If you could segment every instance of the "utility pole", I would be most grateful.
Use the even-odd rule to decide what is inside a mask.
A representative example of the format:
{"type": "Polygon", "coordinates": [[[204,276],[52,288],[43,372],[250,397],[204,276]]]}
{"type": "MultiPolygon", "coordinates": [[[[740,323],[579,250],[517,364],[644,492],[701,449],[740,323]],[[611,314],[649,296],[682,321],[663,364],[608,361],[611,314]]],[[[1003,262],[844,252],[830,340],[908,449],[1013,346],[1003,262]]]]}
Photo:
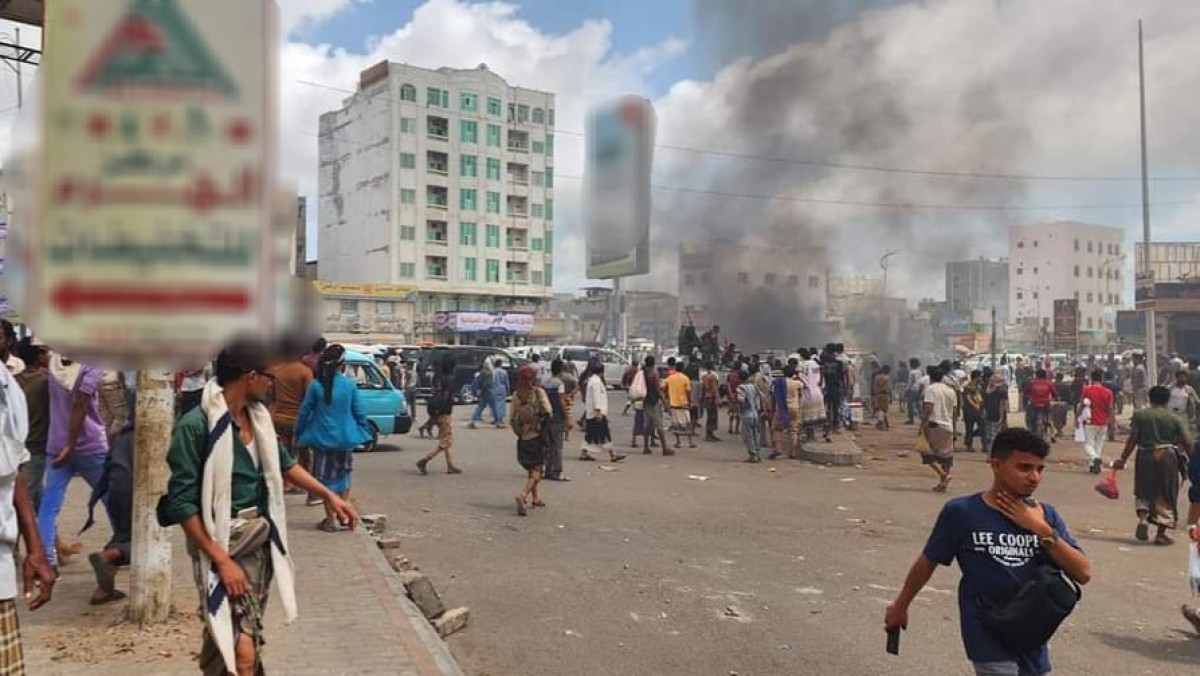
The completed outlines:
{"type": "Polygon", "coordinates": [[[997,310],[995,304],[991,308],[991,330],[990,353],[991,356],[990,361],[993,372],[996,370],[997,336],[997,310]]]}
{"type": "Polygon", "coordinates": [[[897,250],[886,250],[880,259],[880,266],[883,272],[882,283],[883,287],[882,292],[883,299],[886,301],[888,297],[888,275],[889,259],[900,252],[897,250]]]}
{"type": "Polygon", "coordinates": [[[169,617],[172,570],[171,561],[172,553],[169,531],[157,525],[156,504],[165,491],[170,476],[166,456],[170,440],[174,415],[174,396],[170,372],[141,370],[137,373],[133,469],[133,509],[130,578],[129,620],[145,625],[165,622],[169,617]]]}
{"type": "MultiPolygon", "coordinates": [[[[1151,267],[1151,232],[1148,179],[1147,174],[1147,146],[1143,35],[1143,21],[1138,19],[1138,61],[1141,165],[1142,215],[1143,227],[1143,259],[1145,282],[1151,289],[1149,304],[1145,312],[1146,336],[1146,366],[1151,384],[1157,384],[1156,380],[1158,371],[1157,357],[1156,324],[1153,294],[1154,277],[1151,267]]],[[[1143,280],[1136,280],[1134,284],[1140,284],[1143,280]]]]}

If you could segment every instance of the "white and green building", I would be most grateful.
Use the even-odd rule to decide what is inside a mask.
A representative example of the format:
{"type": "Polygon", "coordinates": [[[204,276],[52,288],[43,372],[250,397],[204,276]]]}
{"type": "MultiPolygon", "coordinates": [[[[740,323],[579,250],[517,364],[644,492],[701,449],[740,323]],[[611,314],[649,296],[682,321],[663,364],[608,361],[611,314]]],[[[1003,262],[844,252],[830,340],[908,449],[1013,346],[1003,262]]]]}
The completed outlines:
{"type": "MultiPolygon", "coordinates": [[[[552,297],[554,224],[554,145],[555,99],[552,93],[511,86],[483,64],[474,69],[427,69],[384,61],[362,72],[357,90],[340,108],[320,116],[320,146],[318,260],[323,281],[416,285],[418,296],[414,326],[418,335],[431,335],[435,326],[453,325],[444,312],[533,312],[552,297]]],[[[468,342],[471,336],[454,336],[468,342]]]]}

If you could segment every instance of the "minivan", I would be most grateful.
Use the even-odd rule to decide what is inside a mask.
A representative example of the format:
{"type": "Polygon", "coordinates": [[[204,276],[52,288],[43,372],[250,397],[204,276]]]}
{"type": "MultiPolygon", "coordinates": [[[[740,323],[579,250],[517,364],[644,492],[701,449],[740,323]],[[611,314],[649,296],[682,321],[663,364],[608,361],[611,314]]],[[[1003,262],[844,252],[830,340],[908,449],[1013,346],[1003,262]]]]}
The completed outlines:
{"type": "Polygon", "coordinates": [[[376,449],[380,435],[407,434],[413,423],[412,411],[403,392],[397,390],[385,376],[372,358],[359,352],[346,350],[343,372],[357,383],[360,400],[366,411],[372,439],[359,450],[370,451],[376,449]]]}

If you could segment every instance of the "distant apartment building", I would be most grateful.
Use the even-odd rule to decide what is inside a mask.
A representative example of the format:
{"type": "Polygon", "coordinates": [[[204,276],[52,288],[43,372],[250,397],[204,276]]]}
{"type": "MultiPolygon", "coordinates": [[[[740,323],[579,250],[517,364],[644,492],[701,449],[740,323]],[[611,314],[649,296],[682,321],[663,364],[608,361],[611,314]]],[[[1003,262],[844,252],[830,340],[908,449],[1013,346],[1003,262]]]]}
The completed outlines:
{"type": "MultiPolygon", "coordinates": [[[[511,86],[484,65],[471,69],[427,69],[384,61],[362,72],[357,92],[346,99],[342,108],[321,115],[318,234],[318,262],[323,281],[406,285],[417,287],[413,333],[445,340],[448,334],[474,333],[481,313],[492,313],[499,319],[518,313],[531,314],[552,296],[554,223],[554,149],[555,99],[552,93],[511,86]]],[[[465,342],[494,338],[505,330],[493,329],[490,336],[454,335],[465,342]]],[[[497,326],[526,326],[528,322],[496,321],[497,326]]]]}
{"type": "Polygon", "coordinates": [[[953,261],[946,264],[945,278],[946,298],[949,312],[952,316],[970,318],[975,310],[990,311],[994,306],[996,310],[998,323],[1002,324],[1008,321],[1009,297],[1009,263],[1006,259],[990,260],[980,258],[975,260],[953,261]]]}
{"type": "Polygon", "coordinates": [[[1054,330],[1054,300],[1074,299],[1078,301],[1078,329],[1082,345],[1099,345],[1105,343],[1104,334],[1115,332],[1115,312],[1128,301],[1123,296],[1126,254],[1124,229],[1069,221],[1048,221],[1009,228],[1009,322],[1026,323],[1034,317],[1046,333],[1054,330]]]}

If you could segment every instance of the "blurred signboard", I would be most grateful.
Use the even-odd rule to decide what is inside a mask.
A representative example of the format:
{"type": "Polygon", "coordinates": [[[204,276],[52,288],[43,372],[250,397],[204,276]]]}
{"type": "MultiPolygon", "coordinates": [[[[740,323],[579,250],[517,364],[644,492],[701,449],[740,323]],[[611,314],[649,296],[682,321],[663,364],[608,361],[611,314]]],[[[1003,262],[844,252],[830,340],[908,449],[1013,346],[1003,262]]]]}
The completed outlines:
{"type": "Polygon", "coordinates": [[[453,312],[440,312],[435,315],[435,325],[437,330],[461,333],[486,333],[527,335],[532,333],[535,323],[534,314],[505,312],[479,312],[455,311],[453,312]]]}
{"type": "Polygon", "coordinates": [[[1058,349],[1073,352],[1077,350],[1079,337],[1078,332],[1078,301],[1074,299],[1059,299],[1053,301],[1053,346],[1058,349]]]}
{"type": "Polygon", "coordinates": [[[590,279],[604,279],[649,273],[649,225],[651,205],[651,175],[656,119],[651,102],[639,97],[627,96],[592,111],[587,120],[585,204],[586,275],[590,279]]]}
{"type": "Polygon", "coordinates": [[[44,4],[43,0],[2,0],[0,4],[0,19],[4,19],[37,26],[41,26],[43,22],[43,14],[44,4]]]}
{"type": "Polygon", "coordinates": [[[270,331],[274,320],[272,215],[274,202],[276,10],[273,0],[128,0],[124,1],[56,0],[46,6],[41,114],[42,144],[37,157],[36,206],[23,257],[28,267],[22,313],[46,343],[73,354],[130,363],[209,353],[235,333],[270,331]]]}

